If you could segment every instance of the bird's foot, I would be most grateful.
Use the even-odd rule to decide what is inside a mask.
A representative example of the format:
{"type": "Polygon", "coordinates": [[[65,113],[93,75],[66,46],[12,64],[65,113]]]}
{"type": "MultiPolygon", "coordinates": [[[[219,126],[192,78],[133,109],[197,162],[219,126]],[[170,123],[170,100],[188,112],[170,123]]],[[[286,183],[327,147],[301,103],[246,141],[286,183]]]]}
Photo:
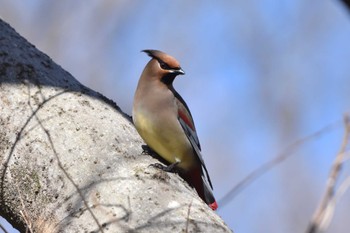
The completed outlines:
{"type": "Polygon", "coordinates": [[[164,165],[159,163],[151,164],[149,166],[157,168],[166,172],[173,172],[171,173],[177,172],[176,165],[180,164],[178,163],[180,162],[175,162],[175,163],[168,165],[170,166],[166,166],[164,165]]]}
{"type": "Polygon", "coordinates": [[[155,152],[147,145],[143,145],[141,146],[143,150],[142,153],[143,154],[150,155],[155,152]]]}

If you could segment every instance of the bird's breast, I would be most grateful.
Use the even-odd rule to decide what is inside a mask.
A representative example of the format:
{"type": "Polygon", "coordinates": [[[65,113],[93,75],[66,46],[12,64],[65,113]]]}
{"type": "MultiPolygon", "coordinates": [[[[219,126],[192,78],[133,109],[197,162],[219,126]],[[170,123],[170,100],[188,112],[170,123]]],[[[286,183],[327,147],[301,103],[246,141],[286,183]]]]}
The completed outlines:
{"type": "Polygon", "coordinates": [[[133,113],[133,118],[135,126],[140,135],[146,143],[162,157],[170,163],[180,161],[179,166],[185,169],[192,166],[194,159],[193,149],[175,115],[176,114],[168,114],[168,112],[163,109],[159,111],[148,111],[151,109],[146,109],[141,106],[134,108],[133,113]]]}

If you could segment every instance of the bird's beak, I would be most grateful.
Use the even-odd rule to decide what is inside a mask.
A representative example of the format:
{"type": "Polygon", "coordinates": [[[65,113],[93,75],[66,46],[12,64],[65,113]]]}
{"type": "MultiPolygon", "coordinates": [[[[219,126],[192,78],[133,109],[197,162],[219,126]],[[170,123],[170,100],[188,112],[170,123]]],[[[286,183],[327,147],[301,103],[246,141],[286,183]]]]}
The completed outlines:
{"type": "Polygon", "coordinates": [[[177,75],[184,75],[185,73],[180,67],[179,69],[173,70],[172,69],[172,73],[176,74],[177,75]]]}

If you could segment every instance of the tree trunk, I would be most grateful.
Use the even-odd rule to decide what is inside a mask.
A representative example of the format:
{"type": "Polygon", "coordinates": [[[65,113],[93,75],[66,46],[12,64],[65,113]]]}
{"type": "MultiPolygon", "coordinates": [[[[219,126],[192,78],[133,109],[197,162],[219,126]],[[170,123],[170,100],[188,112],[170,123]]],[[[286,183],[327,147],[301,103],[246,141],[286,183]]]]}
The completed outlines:
{"type": "Polygon", "coordinates": [[[19,35],[7,24],[0,20],[0,197],[0,214],[21,231],[30,230],[34,232],[210,232],[231,232],[219,216],[208,207],[188,185],[175,174],[166,173],[148,166],[158,161],[148,155],[142,154],[142,142],[128,116],[122,112],[115,103],[98,93],[83,86],[68,73],[19,35]]]}

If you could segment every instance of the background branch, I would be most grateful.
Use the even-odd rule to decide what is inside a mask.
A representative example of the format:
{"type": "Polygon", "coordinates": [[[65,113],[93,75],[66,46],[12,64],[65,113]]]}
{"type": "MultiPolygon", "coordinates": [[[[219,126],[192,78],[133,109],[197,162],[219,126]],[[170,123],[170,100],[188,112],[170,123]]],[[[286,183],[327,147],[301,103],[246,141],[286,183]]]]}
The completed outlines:
{"type": "Polygon", "coordinates": [[[310,233],[316,233],[325,229],[329,225],[334,208],[335,204],[334,199],[336,183],[339,178],[341,169],[344,161],[344,157],[349,140],[350,128],[350,120],[348,115],[344,115],[344,123],[345,127],[343,140],[341,145],[340,150],[335,159],[328,178],[326,183],[326,187],[325,192],[321,201],[318,207],[315,211],[314,215],[311,221],[309,228],[307,232],[310,233]]]}

